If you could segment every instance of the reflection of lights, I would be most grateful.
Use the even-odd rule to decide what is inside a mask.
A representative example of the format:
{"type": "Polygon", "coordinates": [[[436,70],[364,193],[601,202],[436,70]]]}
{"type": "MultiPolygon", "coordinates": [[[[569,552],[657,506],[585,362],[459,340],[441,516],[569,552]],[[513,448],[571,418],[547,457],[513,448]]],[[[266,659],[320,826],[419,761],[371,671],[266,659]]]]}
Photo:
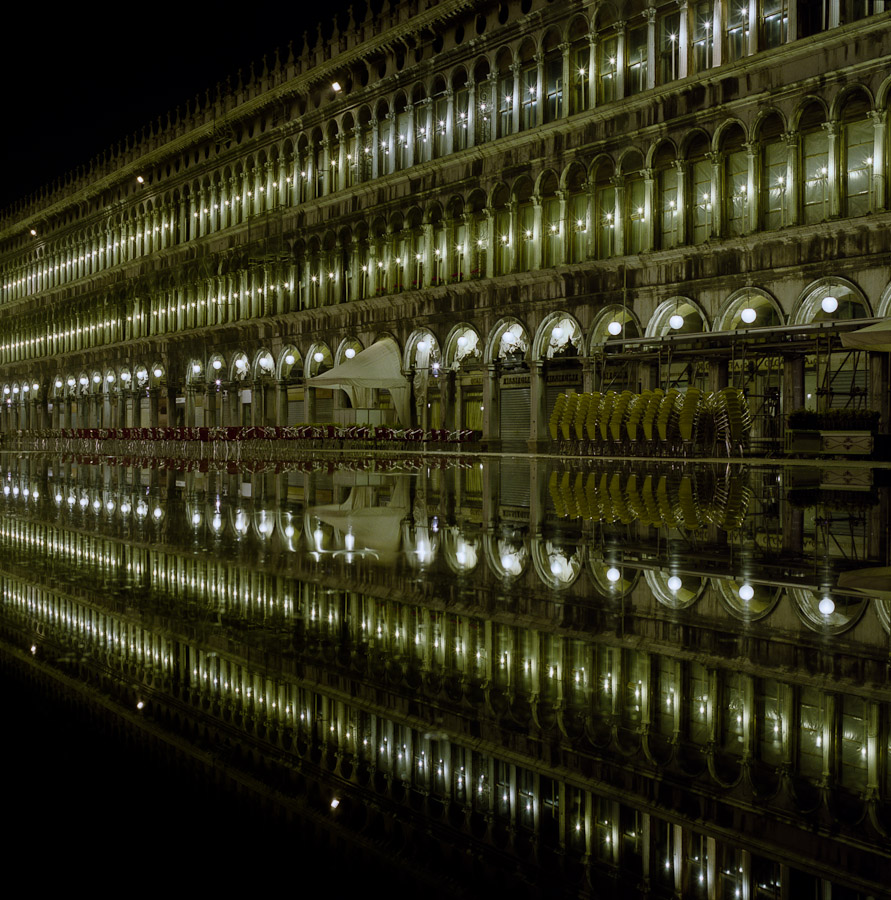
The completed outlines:
{"type": "Polygon", "coordinates": [[[828,616],[835,612],[836,606],[835,602],[830,597],[826,596],[821,599],[819,605],[819,612],[825,616],[828,616]]]}
{"type": "Polygon", "coordinates": [[[670,590],[675,593],[681,589],[682,585],[682,581],[680,577],[673,575],[668,580],[667,585],[670,590]]]}
{"type": "Polygon", "coordinates": [[[747,602],[753,598],[754,594],[754,590],[752,586],[746,583],[740,586],[738,592],[740,599],[747,602]]]}
{"type": "Polygon", "coordinates": [[[606,577],[609,582],[614,584],[620,580],[621,576],[620,570],[615,567],[610,567],[606,573],[606,577]]]}
{"type": "Polygon", "coordinates": [[[201,521],[201,516],[199,512],[195,512],[192,517],[192,525],[196,526],[200,525],[201,521]]]}

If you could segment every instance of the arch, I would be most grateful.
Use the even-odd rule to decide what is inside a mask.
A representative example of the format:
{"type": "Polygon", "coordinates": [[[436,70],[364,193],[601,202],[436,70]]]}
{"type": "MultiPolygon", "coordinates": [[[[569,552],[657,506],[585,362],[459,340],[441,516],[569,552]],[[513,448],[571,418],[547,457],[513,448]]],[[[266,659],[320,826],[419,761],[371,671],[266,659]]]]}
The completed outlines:
{"type": "Polygon", "coordinates": [[[618,341],[639,338],[642,333],[641,324],[636,314],[631,308],[617,304],[612,304],[602,309],[597,315],[592,326],[588,340],[588,354],[595,354],[595,348],[609,341],[618,341]]]}
{"type": "Polygon", "coordinates": [[[779,601],[782,592],[782,588],[767,584],[751,583],[742,577],[731,579],[713,578],[712,583],[724,605],[734,617],[746,621],[753,621],[763,618],[771,613],[779,601]]]}
{"type": "Polygon", "coordinates": [[[557,311],[548,315],[541,323],[536,333],[533,343],[532,358],[537,359],[582,355],[584,346],[584,339],[582,329],[576,318],[567,312],[557,311]]]}
{"type": "Polygon", "coordinates": [[[413,331],[405,345],[403,355],[403,370],[407,372],[413,368],[422,369],[431,368],[438,369],[441,359],[439,342],[433,332],[428,329],[424,328],[413,331]]]}
{"type": "Polygon", "coordinates": [[[482,343],[480,335],[476,328],[470,323],[462,322],[453,327],[445,341],[444,364],[449,369],[457,370],[466,365],[482,361],[482,343]]]}
{"type": "Polygon", "coordinates": [[[812,630],[825,634],[840,634],[852,628],[863,614],[869,600],[864,597],[852,597],[848,595],[834,595],[829,591],[815,591],[799,588],[791,588],[790,593],[802,621],[812,630]]]}
{"type": "Polygon", "coordinates": [[[818,322],[862,318],[871,316],[870,305],[866,297],[858,287],[846,279],[835,277],[826,277],[811,283],[803,292],[796,303],[791,319],[793,324],[807,324],[818,322]],[[831,301],[834,297],[836,303],[834,307],[831,301]]]}
{"type": "Polygon", "coordinates": [[[363,345],[356,337],[345,337],[340,343],[335,354],[335,364],[339,364],[345,360],[353,358],[364,349],[363,345]]]}
{"type": "Polygon", "coordinates": [[[272,354],[267,348],[262,348],[255,353],[252,369],[252,378],[257,379],[264,377],[272,377],[275,371],[275,362],[272,354]]]}
{"type": "Polygon", "coordinates": [[[704,576],[693,575],[662,569],[644,571],[644,577],[654,596],[659,603],[672,609],[685,609],[696,603],[703,595],[709,579],[704,576]]]}
{"type": "Polygon", "coordinates": [[[756,327],[766,327],[783,325],[784,315],[779,303],[768,292],[758,288],[746,287],[734,292],[727,298],[715,320],[714,331],[728,331],[756,327]]]}
{"type": "Polygon", "coordinates": [[[564,590],[572,586],[578,578],[584,565],[584,548],[571,542],[565,543],[555,538],[543,538],[535,537],[532,541],[531,553],[534,569],[543,583],[552,590],[564,590]]]}
{"type": "Polygon", "coordinates": [[[276,370],[277,376],[280,380],[285,380],[292,376],[292,373],[301,374],[303,366],[303,361],[298,348],[291,344],[287,344],[281,350],[276,370]]]}
{"type": "Polygon", "coordinates": [[[305,364],[305,377],[310,378],[330,369],[334,363],[333,357],[330,348],[326,342],[322,341],[313,343],[306,357],[305,364]]]}
{"type": "Polygon", "coordinates": [[[645,337],[662,337],[670,334],[693,333],[709,331],[707,316],[701,306],[692,299],[681,296],[674,296],[664,301],[656,309],[647,325],[645,333],[645,337]],[[680,325],[673,321],[674,317],[680,317],[680,325]]]}
{"type": "Polygon", "coordinates": [[[241,381],[247,378],[250,373],[250,364],[247,355],[243,352],[239,351],[233,356],[229,373],[229,381],[241,381]]]}
{"type": "Polygon", "coordinates": [[[512,317],[507,317],[498,321],[491,331],[487,341],[484,356],[484,363],[493,363],[497,359],[525,359],[529,346],[529,336],[528,331],[521,321],[512,317]]]}

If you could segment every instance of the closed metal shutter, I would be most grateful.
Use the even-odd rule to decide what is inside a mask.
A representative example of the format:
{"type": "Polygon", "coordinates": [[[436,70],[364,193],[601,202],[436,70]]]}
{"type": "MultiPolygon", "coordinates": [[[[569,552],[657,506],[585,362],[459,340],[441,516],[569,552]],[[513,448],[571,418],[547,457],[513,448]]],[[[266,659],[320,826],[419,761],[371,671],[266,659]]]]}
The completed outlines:
{"type": "Polygon", "coordinates": [[[530,476],[529,465],[525,461],[508,459],[500,461],[500,505],[505,506],[518,507],[528,509],[530,504],[530,476]]]}
{"type": "Polygon", "coordinates": [[[522,445],[524,449],[529,438],[530,430],[530,390],[527,386],[519,388],[502,389],[500,400],[500,431],[502,444],[522,445]]]}

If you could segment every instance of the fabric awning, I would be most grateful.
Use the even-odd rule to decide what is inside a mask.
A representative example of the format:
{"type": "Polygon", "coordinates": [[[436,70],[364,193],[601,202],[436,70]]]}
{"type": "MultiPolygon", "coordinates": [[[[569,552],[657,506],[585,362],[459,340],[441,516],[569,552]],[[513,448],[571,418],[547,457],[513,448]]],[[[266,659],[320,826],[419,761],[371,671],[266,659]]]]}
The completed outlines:
{"type": "Polygon", "coordinates": [[[877,351],[891,351],[891,316],[879,322],[851,332],[842,332],[841,337],[842,345],[849,348],[877,351]]]}
{"type": "Polygon", "coordinates": [[[385,338],[358,353],[354,358],[345,360],[324,373],[307,379],[305,383],[313,387],[336,387],[345,390],[354,397],[358,396],[357,392],[369,389],[387,389],[392,397],[398,418],[404,427],[410,424],[409,408],[410,398],[409,382],[402,372],[400,351],[395,341],[389,338],[385,338]]]}

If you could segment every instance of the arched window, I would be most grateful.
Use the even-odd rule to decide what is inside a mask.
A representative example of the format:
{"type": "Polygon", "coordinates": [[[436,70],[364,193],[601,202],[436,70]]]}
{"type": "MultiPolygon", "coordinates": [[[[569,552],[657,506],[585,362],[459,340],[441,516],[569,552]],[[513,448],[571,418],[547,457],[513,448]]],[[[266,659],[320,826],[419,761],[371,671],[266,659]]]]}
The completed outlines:
{"type": "Polygon", "coordinates": [[[761,124],[758,134],[760,145],[759,213],[761,228],[765,230],[776,230],[787,224],[788,168],[788,156],[785,142],[783,121],[778,114],[773,113],[767,116],[761,124]]]}
{"type": "Polygon", "coordinates": [[[538,68],[535,58],[535,48],[531,40],[527,40],[523,45],[520,55],[519,88],[519,101],[521,110],[520,119],[520,130],[525,130],[536,127],[539,123],[538,68]]]}
{"type": "Polygon", "coordinates": [[[693,245],[707,241],[712,232],[713,224],[712,164],[707,157],[709,148],[707,138],[702,134],[697,134],[691,141],[687,149],[687,157],[688,195],[686,208],[690,224],[689,231],[693,245]]]}
{"type": "Polygon", "coordinates": [[[568,262],[581,262],[587,257],[588,221],[588,196],[584,169],[580,166],[573,165],[566,180],[566,189],[568,196],[568,213],[567,218],[569,231],[568,240],[568,262]]]}
{"type": "Polygon", "coordinates": [[[468,78],[464,68],[455,73],[452,81],[454,96],[454,146],[456,150],[464,150],[469,144],[468,135],[469,119],[470,91],[467,85],[468,78]]]}
{"type": "Polygon", "coordinates": [[[869,116],[870,104],[867,97],[860,92],[849,97],[842,112],[843,158],[841,165],[842,177],[842,200],[844,212],[847,216],[859,216],[868,214],[870,210],[870,196],[873,178],[874,128],[869,116]]]}
{"type": "Polygon", "coordinates": [[[608,258],[616,252],[615,240],[616,232],[616,191],[613,183],[614,167],[610,162],[603,160],[596,167],[593,175],[596,224],[595,235],[595,257],[600,258],[608,258]]]}
{"type": "Polygon", "coordinates": [[[590,71],[590,44],[588,30],[588,24],[584,18],[577,18],[572,23],[569,31],[570,49],[570,82],[572,87],[570,97],[570,114],[574,114],[587,109],[589,105],[591,72],[590,71]]]}
{"type": "Polygon", "coordinates": [[[648,26],[646,22],[638,20],[639,24],[635,24],[628,29],[625,42],[625,71],[624,92],[625,96],[635,95],[647,89],[648,83],[648,26]]]}
{"type": "MultiPolygon", "coordinates": [[[[523,177],[514,187],[514,198],[517,209],[517,271],[528,271],[536,267],[536,249],[541,236],[535,233],[535,218],[532,197],[532,183],[530,179],[523,177]]],[[[502,230],[499,222],[498,233],[502,235],[502,230]]],[[[542,228],[546,227],[542,221],[542,228]]]]}
{"type": "Polygon", "coordinates": [[[552,122],[565,115],[564,98],[563,55],[560,46],[560,34],[553,28],[547,35],[542,46],[544,57],[544,122],[552,122]]]}
{"type": "Polygon", "coordinates": [[[727,235],[738,236],[744,234],[747,229],[748,185],[748,157],[744,146],[745,135],[740,125],[734,125],[726,129],[721,139],[723,171],[724,205],[724,213],[727,235]]]}
{"type": "Polygon", "coordinates": [[[827,220],[830,213],[829,184],[829,134],[825,127],[826,121],[824,110],[820,104],[813,102],[804,109],[800,118],[799,127],[801,134],[800,156],[801,166],[802,198],[801,203],[804,223],[809,224],[827,220]]]}
{"type": "Polygon", "coordinates": [[[679,210],[678,183],[678,172],[674,147],[668,143],[663,143],[658,149],[653,158],[657,195],[657,223],[656,238],[658,249],[667,249],[677,246],[680,242],[681,211],[679,210]]]}
{"type": "Polygon", "coordinates": [[[643,161],[637,152],[625,157],[622,162],[622,169],[624,173],[624,253],[639,253],[647,248],[646,206],[644,177],[642,171],[643,161]]]}
{"type": "Polygon", "coordinates": [[[617,98],[618,48],[618,38],[613,27],[606,31],[601,32],[597,52],[598,82],[597,99],[600,104],[611,102],[617,98]]]}
{"type": "Polygon", "coordinates": [[[493,136],[494,99],[491,95],[492,82],[489,77],[490,72],[488,62],[485,58],[479,61],[474,68],[475,113],[474,134],[474,143],[479,144],[491,140],[493,136]]]}
{"type": "Polygon", "coordinates": [[[499,137],[513,134],[514,93],[514,77],[512,68],[510,50],[502,49],[499,53],[497,59],[497,97],[492,100],[497,104],[498,126],[499,137]]]}
{"type": "Polygon", "coordinates": [[[762,0],[761,4],[760,45],[766,49],[777,47],[787,42],[788,38],[790,0],[762,0]]]}
{"type": "Polygon", "coordinates": [[[501,186],[494,191],[492,201],[494,232],[494,245],[493,249],[495,266],[494,275],[502,275],[511,272],[512,244],[509,198],[507,187],[501,186]]]}
{"type": "Polygon", "coordinates": [[[713,0],[695,0],[690,5],[691,9],[692,39],[694,71],[702,72],[714,65],[714,14],[715,6],[713,0]]]}

